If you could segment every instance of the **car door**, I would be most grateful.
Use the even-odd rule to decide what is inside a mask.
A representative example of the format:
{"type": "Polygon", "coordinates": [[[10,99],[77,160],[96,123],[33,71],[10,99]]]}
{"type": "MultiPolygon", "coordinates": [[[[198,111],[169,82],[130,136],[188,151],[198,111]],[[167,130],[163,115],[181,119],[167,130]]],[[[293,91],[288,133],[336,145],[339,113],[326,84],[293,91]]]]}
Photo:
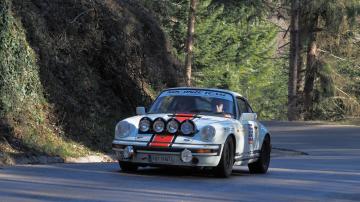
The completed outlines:
{"type": "Polygon", "coordinates": [[[247,110],[248,108],[248,113],[250,113],[254,115],[254,119],[253,120],[250,124],[252,124],[253,130],[254,139],[253,142],[253,150],[255,151],[259,149],[260,147],[260,138],[259,121],[257,119],[257,115],[252,109],[248,102],[245,99],[247,110]]]}
{"type": "Polygon", "coordinates": [[[249,105],[246,100],[240,97],[237,97],[237,102],[239,113],[239,119],[242,125],[243,125],[245,137],[244,140],[245,143],[244,148],[244,152],[247,153],[252,153],[256,150],[258,149],[258,141],[259,137],[258,126],[256,119],[246,119],[242,118],[242,114],[247,113],[252,113],[254,118],[256,116],[249,105]]]}

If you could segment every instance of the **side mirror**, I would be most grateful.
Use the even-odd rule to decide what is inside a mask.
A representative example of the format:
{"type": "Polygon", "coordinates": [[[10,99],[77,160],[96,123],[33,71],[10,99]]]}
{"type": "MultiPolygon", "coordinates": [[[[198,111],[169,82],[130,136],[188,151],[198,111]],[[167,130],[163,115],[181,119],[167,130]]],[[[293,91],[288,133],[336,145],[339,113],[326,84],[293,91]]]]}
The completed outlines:
{"type": "Polygon", "coordinates": [[[257,114],[255,113],[242,113],[240,119],[240,121],[256,121],[257,117],[257,114]]]}
{"type": "Polygon", "coordinates": [[[136,114],[139,115],[145,115],[146,113],[145,107],[136,107],[136,114]]]}

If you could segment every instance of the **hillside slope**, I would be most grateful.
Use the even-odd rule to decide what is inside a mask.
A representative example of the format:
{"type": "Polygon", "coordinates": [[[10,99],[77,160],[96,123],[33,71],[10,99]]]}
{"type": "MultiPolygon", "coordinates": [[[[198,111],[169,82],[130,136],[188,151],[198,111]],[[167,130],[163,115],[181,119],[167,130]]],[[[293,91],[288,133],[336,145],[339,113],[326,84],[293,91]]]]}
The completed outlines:
{"type": "Polygon", "coordinates": [[[0,69],[1,73],[0,82],[0,132],[3,136],[0,141],[0,150],[10,143],[10,149],[39,152],[60,156],[75,155],[82,151],[82,145],[93,150],[109,151],[115,123],[123,117],[133,114],[136,106],[148,104],[155,92],[165,87],[170,87],[178,85],[179,68],[177,62],[170,54],[170,48],[161,29],[153,18],[139,6],[127,1],[103,0],[86,1],[82,0],[13,0],[11,5],[9,0],[0,0],[0,69]]]}

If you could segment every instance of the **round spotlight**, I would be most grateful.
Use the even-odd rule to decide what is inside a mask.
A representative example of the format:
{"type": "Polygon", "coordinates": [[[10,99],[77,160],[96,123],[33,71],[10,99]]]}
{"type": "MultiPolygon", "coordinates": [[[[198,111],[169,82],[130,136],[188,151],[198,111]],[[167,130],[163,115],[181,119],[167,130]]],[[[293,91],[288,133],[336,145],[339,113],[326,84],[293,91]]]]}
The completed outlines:
{"type": "Polygon", "coordinates": [[[187,120],[183,122],[182,121],[180,129],[183,134],[185,135],[189,135],[195,132],[195,125],[191,120],[187,120]]]}
{"type": "Polygon", "coordinates": [[[176,131],[177,133],[179,129],[179,125],[180,125],[178,121],[177,120],[172,118],[173,119],[170,119],[167,123],[166,127],[167,131],[168,132],[172,134],[176,133],[176,131]]]}
{"type": "Polygon", "coordinates": [[[153,129],[156,133],[160,133],[164,132],[165,126],[165,120],[161,118],[157,118],[156,120],[155,118],[153,125],[153,129]]]}
{"type": "Polygon", "coordinates": [[[151,119],[147,117],[145,117],[141,119],[139,123],[139,130],[142,132],[148,132],[150,130],[151,126],[151,119]]]}
{"type": "Polygon", "coordinates": [[[181,160],[186,163],[188,163],[188,162],[192,161],[193,156],[191,151],[187,149],[184,149],[181,153],[181,160]]]}
{"type": "Polygon", "coordinates": [[[134,155],[134,151],[133,146],[129,146],[125,147],[125,148],[123,152],[123,156],[125,159],[129,159],[130,158],[134,155]]]}

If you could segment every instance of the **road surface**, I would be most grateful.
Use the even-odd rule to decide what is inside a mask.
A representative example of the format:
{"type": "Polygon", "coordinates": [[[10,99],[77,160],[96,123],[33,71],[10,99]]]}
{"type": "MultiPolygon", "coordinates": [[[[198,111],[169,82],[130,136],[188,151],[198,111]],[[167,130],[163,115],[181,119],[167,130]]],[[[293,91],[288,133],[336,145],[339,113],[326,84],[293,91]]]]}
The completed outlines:
{"type": "Polygon", "coordinates": [[[120,173],[117,163],[73,164],[33,165],[11,167],[0,169],[0,202],[17,201],[85,201],[89,202],[102,201],[360,201],[360,127],[348,126],[328,126],[312,124],[279,122],[266,122],[272,133],[273,147],[302,151],[309,155],[278,155],[272,159],[271,168],[268,174],[262,175],[249,174],[246,167],[235,167],[232,177],[228,179],[215,178],[206,173],[198,171],[150,168],[143,169],[135,174],[120,173]]]}

